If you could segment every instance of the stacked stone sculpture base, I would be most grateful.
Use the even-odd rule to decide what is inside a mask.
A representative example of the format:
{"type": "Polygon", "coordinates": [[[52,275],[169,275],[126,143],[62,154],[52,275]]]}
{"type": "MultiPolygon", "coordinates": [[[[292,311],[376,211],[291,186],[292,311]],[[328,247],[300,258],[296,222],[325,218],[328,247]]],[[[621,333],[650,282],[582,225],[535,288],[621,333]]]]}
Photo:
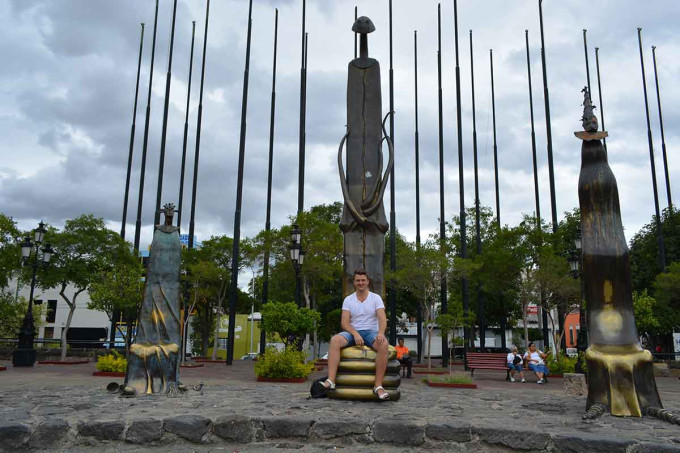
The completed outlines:
{"type": "MultiPolygon", "coordinates": [[[[328,393],[328,397],[334,399],[363,400],[380,400],[373,392],[375,376],[375,363],[376,353],[372,348],[365,346],[361,347],[352,346],[343,349],[336,379],[336,391],[328,393]]],[[[386,373],[383,382],[383,386],[390,396],[390,400],[395,401],[400,398],[400,391],[399,387],[401,383],[400,372],[401,366],[396,357],[396,351],[393,346],[389,346],[389,353],[386,373]]]]}

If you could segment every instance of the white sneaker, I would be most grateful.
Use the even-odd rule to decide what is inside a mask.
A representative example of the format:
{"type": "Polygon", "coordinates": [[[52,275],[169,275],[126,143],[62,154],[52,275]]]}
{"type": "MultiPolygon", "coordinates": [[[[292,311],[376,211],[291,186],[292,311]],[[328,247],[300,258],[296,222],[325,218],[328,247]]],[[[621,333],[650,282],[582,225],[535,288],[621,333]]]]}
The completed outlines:
{"type": "Polygon", "coordinates": [[[526,380],[525,379],[521,379],[521,383],[526,383],[526,380]]]}
{"type": "Polygon", "coordinates": [[[543,379],[539,379],[537,382],[537,384],[544,384],[544,380],[543,379]]]}
{"type": "Polygon", "coordinates": [[[515,379],[512,377],[510,377],[510,382],[515,382],[515,379]]]}

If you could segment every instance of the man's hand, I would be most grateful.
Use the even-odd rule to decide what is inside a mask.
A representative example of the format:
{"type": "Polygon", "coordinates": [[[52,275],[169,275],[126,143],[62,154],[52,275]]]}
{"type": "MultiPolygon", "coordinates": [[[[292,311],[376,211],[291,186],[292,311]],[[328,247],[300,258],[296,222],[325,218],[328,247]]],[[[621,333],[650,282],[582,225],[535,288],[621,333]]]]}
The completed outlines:
{"type": "Polygon", "coordinates": [[[354,340],[356,345],[360,347],[364,346],[364,341],[362,337],[362,336],[357,333],[357,334],[354,335],[354,340]]]}
{"type": "Polygon", "coordinates": [[[378,333],[376,337],[375,341],[379,346],[388,341],[387,340],[383,333],[378,333]]]}

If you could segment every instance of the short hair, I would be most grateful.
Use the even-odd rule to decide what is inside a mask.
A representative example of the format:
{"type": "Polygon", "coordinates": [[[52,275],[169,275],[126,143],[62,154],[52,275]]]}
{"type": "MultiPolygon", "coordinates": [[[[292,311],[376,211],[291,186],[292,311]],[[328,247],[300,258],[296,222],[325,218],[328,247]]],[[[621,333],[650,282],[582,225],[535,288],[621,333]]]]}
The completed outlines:
{"type": "Polygon", "coordinates": [[[518,350],[517,346],[515,346],[513,345],[511,349],[511,351],[515,351],[518,350]]]}
{"type": "Polygon", "coordinates": [[[367,277],[368,279],[367,271],[363,268],[356,268],[353,273],[353,277],[357,275],[363,275],[367,277]]]}
{"type": "Polygon", "coordinates": [[[397,341],[404,341],[404,338],[402,337],[398,337],[397,341]]]}
{"type": "Polygon", "coordinates": [[[534,342],[530,342],[528,345],[528,347],[535,346],[535,343],[534,342]]]}

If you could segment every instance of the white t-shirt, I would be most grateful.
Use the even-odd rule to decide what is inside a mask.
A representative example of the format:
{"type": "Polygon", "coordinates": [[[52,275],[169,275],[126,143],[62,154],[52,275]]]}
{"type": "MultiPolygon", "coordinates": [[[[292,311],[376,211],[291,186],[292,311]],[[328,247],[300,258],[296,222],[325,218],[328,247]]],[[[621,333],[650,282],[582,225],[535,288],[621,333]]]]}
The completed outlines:
{"type": "Polygon", "coordinates": [[[527,351],[524,355],[524,359],[530,356],[530,361],[533,361],[538,364],[544,364],[544,362],[540,355],[541,353],[542,355],[542,351],[538,350],[537,351],[530,354],[527,351]]]}
{"type": "Polygon", "coordinates": [[[516,354],[512,352],[508,353],[506,362],[509,363],[513,363],[516,355],[518,356],[520,354],[516,354]]]}
{"type": "Polygon", "coordinates": [[[370,291],[368,297],[362,302],[359,301],[355,292],[345,298],[341,310],[350,312],[350,323],[355,330],[372,330],[377,331],[379,327],[376,309],[385,309],[384,304],[380,296],[370,291]]]}

